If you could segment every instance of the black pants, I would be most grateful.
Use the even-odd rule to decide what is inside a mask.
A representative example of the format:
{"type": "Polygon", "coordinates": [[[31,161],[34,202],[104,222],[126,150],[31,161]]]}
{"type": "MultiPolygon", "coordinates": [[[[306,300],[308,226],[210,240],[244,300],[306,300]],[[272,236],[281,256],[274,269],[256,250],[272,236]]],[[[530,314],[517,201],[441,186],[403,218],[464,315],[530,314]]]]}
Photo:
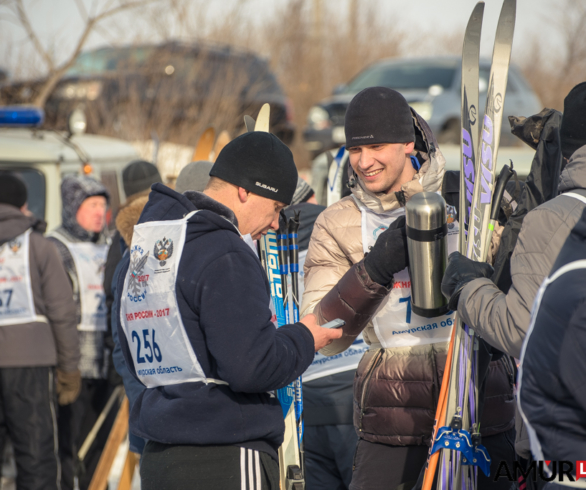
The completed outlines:
{"type": "MultiPolygon", "coordinates": [[[[413,488],[419,478],[426,460],[428,452],[428,446],[394,446],[371,443],[360,439],[357,447],[355,459],[355,466],[350,490],[392,490],[405,483],[409,483],[405,488],[413,488]]],[[[487,477],[479,470],[477,490],[509,490],[511,483],[506,479],[500,479],[494,483],[493,478],[500,462],[505,460],[511,468],[516,457],[514,449],[515,429],[510,430],[490,437],[482,438],[482,444],[486,447],[491,458],[491,477],[487,477]]]]}
{"type": "Polygon", "coordinates": [[[59,451],[62,467],[62,490],[73,490],[75,475],[79,478],[79,490],[84,490],[88,487],[106,442],[116,414],[116,407],[113,407],[82,463],[78,462],[77,454],[100,414],[106,404],[111,391],[107,380],[82,379],[82,387],[80,395],[76,401],[69,405],[59,407],[59,451]]]}
{"type": "Polygon", "coordinates": [[[305,478],[307,490],[319,490],[323,489],[334,490],[348,490],[352,476],[352,465],[358,439],[354,426],[350,424],[340,425],[306,426],[304,431],[305,451],[305,478]]]}
{"type": "Polygon", "coordinates": [[[60,470],[58,457],[55,384],[52,367],[23,367],[21,368],[0,368],[0,453],[2,455],[7,438],[12,442],[17,470],[16,487],[20,490],[57,490],[60,486],[60,470]]]}
{"type": "Polygon", "coordinates": [[[279,490],[279,471],[277,462],[267,453],[233,446],[191,446],[169,445],[148,441],[143,452],[140,469],[142,490],[279,490]]]}

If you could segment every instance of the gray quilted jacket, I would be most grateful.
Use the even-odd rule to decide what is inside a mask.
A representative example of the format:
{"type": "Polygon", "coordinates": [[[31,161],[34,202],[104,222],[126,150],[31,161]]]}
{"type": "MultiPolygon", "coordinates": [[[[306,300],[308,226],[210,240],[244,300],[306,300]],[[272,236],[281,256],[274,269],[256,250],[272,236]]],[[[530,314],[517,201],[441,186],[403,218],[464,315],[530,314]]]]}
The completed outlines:
{"type": "Polygon", "coordinates": [[[525,218],[511,260],[512,286],[507,294],[502,293],[490,279],[477,279],[471,282],[463,289],[458,306],[458,313],[468,325],[472,326],[489,344],[516,358],[520,358],[521,347],[529,326],[531,309],[538,290],[544,278],[548,276],[557,257],[564,243],[581,216],[586,204],[578,199],[563,194],[571,192],[583,196],[586,200],[586,145],[575,152],[561,175],[558,190],[560,195],[534,209],[525,218]]]}

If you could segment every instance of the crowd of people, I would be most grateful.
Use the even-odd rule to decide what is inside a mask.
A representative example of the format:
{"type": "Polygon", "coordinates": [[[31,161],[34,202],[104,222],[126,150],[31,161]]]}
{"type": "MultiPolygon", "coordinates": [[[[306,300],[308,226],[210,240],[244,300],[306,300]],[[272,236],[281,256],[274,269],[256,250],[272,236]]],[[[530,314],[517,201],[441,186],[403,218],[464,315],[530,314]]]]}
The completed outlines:
{"type": "MultiPolygon", "coordinates": [[[[244,132],[224,147],[214,162],[193,162],[183,169],[174,186],[165,185],[155,165],[145,161],[132,161],[122,171],[126,201],[117,212],[114,235],[105,230],[110,196],[105,186],[90,176],[69,176],[61,181],[62,224],[44,236],[46,225],[27,210],[27,187],[14,172],[0,173],[0,449],[10,439],[16,460],[18,490],[88,488],[116,414],[112,411],[81,461],[77,455],[116,386],[123,384],[130,404],[129,427],[130,449],[139,454],[142,489],[279,489],[278,451],[284,436],[283,412],[274,392],[304,375],[304,466],[306,489],[363,490],[419,488],[429,451],[451,329],[412,328],[459,318],[479,334],[480,434],[492,460],[492,476],[478,475],[478,489],[511,489],[510,479],[493,477],[499,462],[528,469],[533,461],[577,461],[586,455],[586,397],[584,393],[586,326],[586,81],[568,93],[560,125],[538,137],[549,145],[544,164],[560,173],[555,197],[527,206],[510,259],[510,284],[505,288],[494,283],[492,265],[475,262],[458,252],[459,209],[455,209],[447,240],[450,255],[441,288],[451,310],[435,319],[420,317],[410,308],[411,284],[404,205],[419,192],[445,193],[445,160],[430,128],[397,91],[377,86],[363,90],[350,102],[345,119],[349,195],[326,209],[316,203],[311,187],[299,178],[291,151],[272,133],[244,132]],[[296,213],[300,213],[299,243],[303,282],[299,322],[274,328],[270,286],[253,242],[296,213]],[[321,327],[336,318],[345,322],[338,330],[321,327]]],[[[526,480],[523,486],[580,485],[575,472],[554,483],[526,480]]],[[[532,189],[535,176],[529,177],[517,200],[532,189]]],[[[493,249],[498,249],[499,233],[493,234],[493,249]]]]}

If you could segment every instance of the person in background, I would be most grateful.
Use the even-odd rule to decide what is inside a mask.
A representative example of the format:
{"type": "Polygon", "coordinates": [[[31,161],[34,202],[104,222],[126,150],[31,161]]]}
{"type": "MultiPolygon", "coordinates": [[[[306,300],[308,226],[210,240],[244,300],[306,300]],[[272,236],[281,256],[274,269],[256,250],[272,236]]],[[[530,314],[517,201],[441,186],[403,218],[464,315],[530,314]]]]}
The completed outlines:
{"type": "MultiPolygon", "coordinates": [[[[151,185],[158,182],[162,182],[161,176],[156,166],[144,160],[137,160],[131,162],[125,166],[122,172],[123,187],[126,198],[125,202],[121,208],[129,204],[139,197],[148,195],[151,185]]],[[[119,232],[117,230],[112,238],[112,243],[108,251],[104,273],[104,289],[107,312],[107,317],[108,335],[105,342],[112,351],[113,345],[111,341],[111,309],[113,298],[111,287],[113,275],[117,265],[121,261],[123,250],[125,246],[119,232]]],[[[116,380],[109,376],[111,382],[116,380]]]]}
{"type": "Polygon", "coordinates": [[[64,178],[61,185],[62,203],[62,224],[48,236],[58,248],[73,290],[73,298],[77,306],[76,318],[81,354],[79,366],[82,378],[81,394],[74,403],[59,408],[59,442],[62,467],[62,488],[69,490],[74,488],[74,479],[78,477],[80,490],[87,489],[107,438],[111,417],[102,427],[83,462],[84,471],[78,472],[77,453],[105,405],[110,392],[107,378],[109,354],[105,345],[105,335],[107,330],[105,301],[103,285],[104,268],[109,241],[104,231],[106,223],[106,213],[109,195],[105,187],[90,177],[71,177],[64,178]]]}
{"type": "MultiPolygon", "coordinates": [[[[332,359],[317,353],[312,364],[303,375],[304,431],[306,482],[306,490],[316,490],[324,488],[335,490],[348,490],[352,476],[353,459],[358,438],[353,423],[353,380],[362,352],[368,348],[361,335],[348,350],[355,355],[349,356],[340,355],[332,359]]],[[[300,305],[303,297],[304,263],[315,221],[326,207],[317,204],[313,189],[300,177],[291,205],[284,210],[287,220],[299,212],[300,227],[298,232],[300,284],[300,305]]]]}
{"type": "MultiPolygon", "coordinates": [[[[126,202],[119,208],[116,220],[117,228],[113,236],[106,260],[103,283],[107,313],[107,332],[105,338],[105,345],[112,354],[112,361],[109,365],[108,374],[108,382],[111,388],[123,382],[128,399],[132,407],[133,395],[142,386],[123,369],[119,367],[118,363],[123,361],[116,339],[117,335],[112,322],[112,305],[115,293],[113,285],[116,270],[128,245],[123,239],[124,234],[119,231],[118,223],[122,216],[122,222],[127,222],[129,210],[131,214],[136,210],[137,214],[131,227],[136,223],[147,200],[151,185],[163,181],[155,164],[142,160],[135,160],[125,166],[122,172],[122,177],[124,192],[126,196],[126,202]],[[120,353],[118,360],[116,356],[116,352],[120,353]]],[[[141,455],[144,444],[144,440],[129,433],[130,450],[141,455]]]]}
{"type": "Polygon", "coordinates": [[[201,160],[200,161],[192,162],[185,166],[180,172],[177,178],[175,186],[175,191],[181,193],[188,191],[192,191],[203,192],[205,189],[210,179],[209,173],[213,165],[212,162],[201,160]]]}
{"type": "Polygon", "coordinates": [[[78,366],[80,355],[72,290],[60,257],[54,245],[42,235],[47,225],[27,212],[27,190],[23,181],[14,173],[0,171],[0,297],[0,455],[9,437],[13,445],[17,471],[16,485],[19,490],[56,490],[60,488],[60,468],[57,443],[56,400],[63,406],[68,406],[77,398],[82,383],[78,366]]]}

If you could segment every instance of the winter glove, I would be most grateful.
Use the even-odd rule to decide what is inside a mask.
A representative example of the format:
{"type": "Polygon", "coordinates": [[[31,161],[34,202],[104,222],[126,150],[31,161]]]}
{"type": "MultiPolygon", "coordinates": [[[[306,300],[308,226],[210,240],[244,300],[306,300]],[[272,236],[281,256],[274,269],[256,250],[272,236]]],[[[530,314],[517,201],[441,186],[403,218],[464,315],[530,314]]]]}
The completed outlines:
{"type": "Polygon", "coordinates": [[[57,369],[57,392],[59,405],[67,405],[73,403],[79,395],[81,390],[81,374],[79,370],[71,372],[67,372],[57,369]]]}
{"type": "Polygon", "coordinates": [[[401,216],[394,221],[387,230],[380,235],[371,250],[366,256],[364,260],[364,266],[371,279],[375,282],[385,287],[389,287],[392,283],[394,274],[404,270],[408,265],[408,256],[405,217],[401,216]]]}
{"type": "Polygon", "coordinates": [[[442,280],[441,289],[442,293],[448,300],[448,307],[454,312],[457,308],[459,299],[462,289],[471,281],[478,278],[490,278],[495,270],[488,263],[477,262],[470,259],[458,252],[453,252],[448,259],[448,265],[442,280]]]}

